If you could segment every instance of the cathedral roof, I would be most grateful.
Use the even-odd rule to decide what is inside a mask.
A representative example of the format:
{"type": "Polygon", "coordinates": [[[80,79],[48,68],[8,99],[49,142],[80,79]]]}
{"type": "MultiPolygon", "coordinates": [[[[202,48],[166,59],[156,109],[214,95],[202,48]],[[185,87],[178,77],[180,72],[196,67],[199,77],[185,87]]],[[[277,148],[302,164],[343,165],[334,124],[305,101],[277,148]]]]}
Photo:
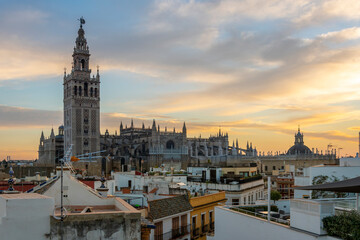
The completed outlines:
{"type": "Polygon", "coordinates": [[[291,155],[300,154],[310,154],[311,152],[311,151],[306,145],[302,144],[296,144],[294,145],[290,148],[289,149],[287,153],[287,154],[291,155]]]}
{"type": "Polygon", "coordinates": [[[300,128],[299,126],[297,134],[295,134],[295,140],[294,144],[287,152],[287,154],[291,155],[302,154],[310,154],[312,153],[310,149],[304,144],[303,137],[303,133],[300,132],[300,128]]]}

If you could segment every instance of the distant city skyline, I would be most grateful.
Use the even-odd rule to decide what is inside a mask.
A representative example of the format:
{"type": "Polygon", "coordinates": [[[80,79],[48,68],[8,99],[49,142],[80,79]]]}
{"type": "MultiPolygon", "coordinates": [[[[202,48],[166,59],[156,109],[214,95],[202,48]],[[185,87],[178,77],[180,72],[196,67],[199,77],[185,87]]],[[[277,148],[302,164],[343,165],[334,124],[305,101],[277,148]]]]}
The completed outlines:
{"type": "Polygon", "coordinates": [[[9,155],[14,159],[36,159],[41,130],[48,136],[53,125],[55,132],[63,120],[63,90],[62,86],[64,67],[71,71],[71,56],[78,28],[78,20],[82,15],[86,21],[84,28],[91,54],[91,67],[94,75],[99,64],[101,79],[101,133],[119,131],[120,120],[129,126],[132,117],[136,126],[150,126],[155,118],[162,128],[181,130],[183,122],[187,122],[188,136],[207,136],[218,133],[219,128],[229,133],[229,144],[238,139],[241,147],[245,147],[248,140],[261,152],[276,151],[285,152],[292,144],[299,124],[303,133],[305,144],[310,148],[325,150],[330,142],[336,149],[342,148],[341,155],[354,155],[358,150],[358,133],[360,129],[360,39],[359,14],[360,1],[238,1],[234,0],[214,1],[76,1],[47,2],[43,1],[20,1],[3,3],[0,12],[0,147],[0,160],[9,155]]]}

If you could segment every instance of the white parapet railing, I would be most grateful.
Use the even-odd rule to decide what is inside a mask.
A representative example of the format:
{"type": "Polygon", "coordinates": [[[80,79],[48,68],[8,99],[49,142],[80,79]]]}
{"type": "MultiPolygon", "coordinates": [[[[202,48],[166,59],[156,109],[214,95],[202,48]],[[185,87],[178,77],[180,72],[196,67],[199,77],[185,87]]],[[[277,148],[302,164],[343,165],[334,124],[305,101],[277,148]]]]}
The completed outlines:
{"type": "MultiPolygon", "coordinates": [[[[264,205],[246,205],[242,206],[238,205],[224,205],[223,207],[231,210],[246,214],[252,216],[260,218],[266,220],[268,219],[267,215],[267,211],[262,212],[250,211],[245,209],[245,208],[250,207],[257,207],[261,208],[262,207],[267,207],[264,205]]],[[[275,213],[274,211],[274,213],[270,211],[270,221],[290,226],[290,219],[282,219],[277,217],[271,216],[271,215],[275,213]]]]}

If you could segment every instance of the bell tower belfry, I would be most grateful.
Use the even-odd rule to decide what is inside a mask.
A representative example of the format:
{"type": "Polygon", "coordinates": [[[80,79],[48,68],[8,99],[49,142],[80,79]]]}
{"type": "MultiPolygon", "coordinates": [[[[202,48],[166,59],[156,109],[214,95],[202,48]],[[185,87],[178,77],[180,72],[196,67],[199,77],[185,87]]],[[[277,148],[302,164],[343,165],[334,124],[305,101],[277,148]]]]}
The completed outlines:
{"type": "Polygon", "coordinates": [[[82,25],[85,24],[85,20],[80,17],[80,26],[72,55],[73,59],[71,74],[66,74],[66,69],[64,72],[64,137],[65,152],[73,143],[72,154],[75,155],[91,152],[99,151],[100,147],[100,79],[99,70],[97,67],[97,74],[91,77],[91,69],[89,68],[90,58],[89,48],[85,36],[85,32],[82,25]]]}

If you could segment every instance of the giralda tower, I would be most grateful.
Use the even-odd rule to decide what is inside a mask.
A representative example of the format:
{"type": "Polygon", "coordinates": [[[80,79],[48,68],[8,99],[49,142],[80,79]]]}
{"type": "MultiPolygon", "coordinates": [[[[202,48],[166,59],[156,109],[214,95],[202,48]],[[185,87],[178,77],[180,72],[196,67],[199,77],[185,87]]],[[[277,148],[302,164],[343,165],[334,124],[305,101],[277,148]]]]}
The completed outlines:
{"type": "Polygon", "coordinates": [[[73,143],[72,154],[77,155],[89,152],[99,151],[100,147],[100,80],[99,69],[97,69],[97,74],[91,77],[91,69],[89,68],[90,58],[89,48],[87,44],[83,27],[85,21],[82,17],[80,20],[80,26],[72,55],[73,59],[72,69],[70,74],[66,74],[66,70],[64,73],[64,130],[65,152],[73,143]]]}

